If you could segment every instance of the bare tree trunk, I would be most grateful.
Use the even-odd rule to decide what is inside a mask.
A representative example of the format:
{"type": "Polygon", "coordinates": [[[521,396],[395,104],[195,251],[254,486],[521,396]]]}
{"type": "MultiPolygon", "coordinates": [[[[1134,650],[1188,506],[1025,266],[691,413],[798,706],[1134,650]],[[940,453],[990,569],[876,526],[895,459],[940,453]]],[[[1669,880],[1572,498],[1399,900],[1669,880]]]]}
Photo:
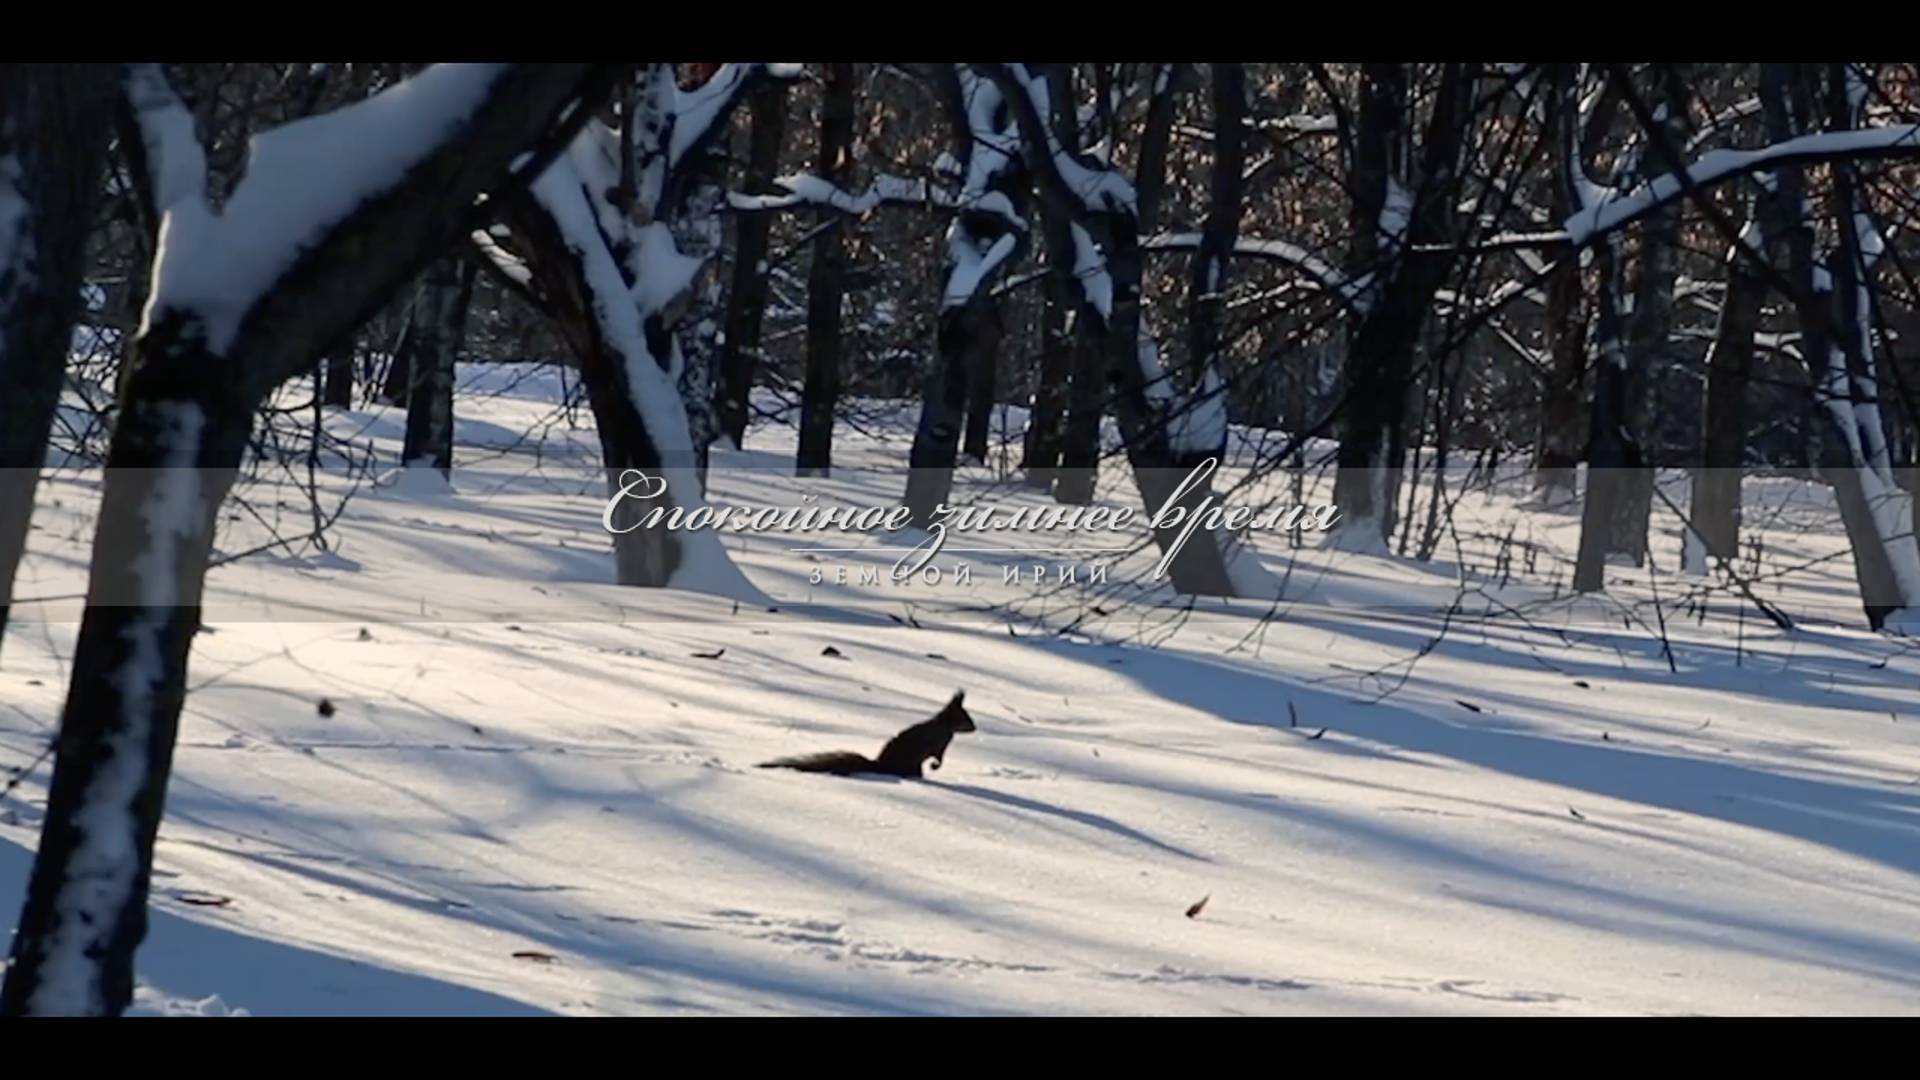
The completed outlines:
{"type": "Polygon", "coordinates": [[[967,405],[970,362],[977,362],[998,334],[998,317],[994,302],[983,287],[964,306],[947,309],[941,314],[934,368],[925,381],[919,424],[909,457],[910,474],[904,502],[916,524],[930,523],[935,510],[948,498],[967,405]]]}
{"type": "Polygon", "coordinates": [[[1451,270],[1453,256],[1445,252],[1405,258],[1405,246],[1443,244],[1449,240],[1460,177],[1458,166],[1470,109],[1472,80],[1460,63],[1444,66],[1423,144],[1419,193],[1401,190],[1394,159],[1407,102],[1406,72],[1397,64],[1365,64],[1360,125],[1353,153],[1354,167],[1356,268],[1374,273],[1374,280],[1342,368],[1343,397],[1334,499],[1344,517],[1343,542],[1360,548],[1383,545],[1393,531],[1396,495],[1405,456],[1405,390],[1419,333],[1435,292],[1451,270]]]}
{"type": "Polygon", "coordinates": [[[1729,561],[1737,555],[1741,509],[1740,486],[1747,438],[1746,399],[1755,353],[1754,341],[1767,286],[1736,249],[1729,253],[1724,297],[1713,340],[1706,358],[1707,378],[1703,410],[1701,467],[1693,476],[1690,519],[1705,552],[1729,561]]]}
{"type": "Polygon", "coordinates": [[[1070,284],[1062,280],[1061,256],[1053,251],[1053,229],[1048,229],[1049,258],[1055,266],[1044,286],[1040,356],[1030,405],[1021,466],[1027,486],[1043,490],[1051,490],[1061,458],[1068,388],[1072,375],[1074,332],[1070,284]]]}
{"type": "Polygon", "coordinates": [[[14,578],[25,549],[39,473],[43,465],[81,294],[85,240],[93,224],[114,100],[114,67],[110,65],[0,64],[0,207],[13,202],[17,218],[10,227],[0,221],[0,640],[4,639],[14,578]]]}
{"type": "MultiPolygon", "coordinates": [[[[1551,359],[1542,394],[1535,469],[1535,491],[1541,504],[1568,505],[1577,497],[1577,467],[1585,448],[1587,425],[1582,422],[1583,387],[1588,365],[1589,307],[1583,294],[1582,273],[1577,253],[1569,252],[1558,260],[1544,284],[1547,295],[1546,326],[1551,359]]],[[[1564,221],[1580,205],[1575,194],[1584,175],[1584,161],[1590,158],[1610,125],[1613,109],[1611,83],[1604,87],[1585,129],[1581,129],[1574,65],[1554,64],[1542,75],[1553,83],[1546,100],[1547,132],[1554,159],[1548,202],[1553,220],[1564,221]]]]}
{"type": "Polygon", "coordinates": [[[1614,523],[1631,500],[1632,473],[1645,464],[1629,424],[1629,370],[1619,302],[1623,258],[1617,237],[1610,237],[1595,251],[1603,287],[1597,314],[1597,339],[1600,356],[1596,369],[1587,454],[1588,475],[1573,585],[1577,592],[1601,591],[1604,587],[1604,570],[1614,532],[1614,523]]]}
{"type": "Polygon", "coordinates": [[[989,459],[992,411],[995,402],[999,347],[1004,334],[1004,327],[998,303],[989,297],[984,310],[985,319],[971,343],[971,349],[966,365],[968,384],[965,429],[962,451],[966,457],[982,465],[989,459]]]}
{"type": "Polygon", "coordinates": [[[1068,390],[1068,414],[1061,441],[1060,466],[1054,482],[1053,494],[1056,501],[1067,505],[1088,505],[1093,502],[1101,447],[1101,431],[1108,391],[1106,357],[1097,339],[1087,328],[1087,319],[1074,315],[1074,331],[1068,344],[1070,351],[1071,378],[1068,390]]]}
{"type": "MultiPolygon", "coordinates": [[[[815,239],[808,284],[807,345],[796,475],[823,476],[830,474],[834,414],[839,394],[842,308],[845,283],[845,217],[833,209],[822,209],[819,220],[825,227],[815,239]]],[[[855,74],[851,63],[827,64],[821,107],[819,175],[837,187],[846,188],[851,177],[855,74]]]]}
{"type": "Polygon", "coordinates": [[[402,461],[406,467],[431,467],[450,479],[453,442],[453,395],[457,358],[464,341],[464,328],[476,267],[454,254],[436,261],[427,272],[418,311],[419,324],[403,444],[402,461]]]}
{"type": "MultiPolygon", "coordinates": [[[[1643,221],[1634,304],[1626,326],[1628,396],[1625,423],[1643,459],[1623,476],[1622,500],[1610,522],[1609,550],[1629,555],[1637,566],[1644,565],[1649,555],[1649,532],[1655,468],[1661,464],[1658,432],[1653,425],[1653,391],[1674,361],[1672,356],[1671,335],[1679,237],[1679,207],[1670,206],[1643,221]]],[[[1676,145],[1686,134],[1685,65],[1666,65],[1663,70],[1666,85],[1665,140],[1676,145]]],[[[1642,154],[1648,172],[1657,170],[1657,157],[1642,154]]]]}
{"type": "MultiPolygon", "coordinates": [[[[750,415],[750,394],[759,357],[761,327],[770,292],[770,273],[766,264],[773,217],[764,213],[738,216],[732,284],[728,296],[721,356],[718,369],[717,408],[722,429],[738,448],[742,443],[750,415]]],[[[747,94],[751,118],[748,159],[742,189],[753,194],[771,193],[784,137],[787,86],[783,80],[765,80],[747,94]]]]}
{"type": "MultiPolygon", "coordinates": [[[[1802,335],[1801,350],[1809,369],[1810,388],[1824,418],[1824,451],[1816,464],[1821,475],[1833,485],[1850,544],[1865,616],[1876,631],[1900,609],[1920,609],[1920,551],[1911,532],[1891,512],[1895,490],[1880,428],[1876,371],[1860,305],[1866,284],[1861,278],[1862,254],[1855,224],[1865,215],[1848,168],[1836,168],[1831,196],[1839,248],[1823,261],[1816,255],[1814,222],[1799,214],[1783,232],[1802,335]],[[1823,289],[1815,271],[1819,264],[1831,267],[1831,286],[1823,289]]],[[[1771,138],[1779,139],[1811,129],[1812,106],[1804,98],[1788,99],[1789,65],[1763,64],[1760,94],[1771,138]]],[[[1853,126],[1841,64],[1828,72],[1828,114],[1833,127],[1843,129],[1853,126]]],[[[1803,207],[1806,185],[1799,167],[1787,167],[1776,171],[1779,206],[1803,207]]]]}
{"type": "Polygon", "coordinates": [[[393,350],[380,390],[380,399],[390,405],[398,405],[406,403],[412,383],[412,372],[415,336],[416,308],[410,307],[407,312],[398,341],[393,350]]]}

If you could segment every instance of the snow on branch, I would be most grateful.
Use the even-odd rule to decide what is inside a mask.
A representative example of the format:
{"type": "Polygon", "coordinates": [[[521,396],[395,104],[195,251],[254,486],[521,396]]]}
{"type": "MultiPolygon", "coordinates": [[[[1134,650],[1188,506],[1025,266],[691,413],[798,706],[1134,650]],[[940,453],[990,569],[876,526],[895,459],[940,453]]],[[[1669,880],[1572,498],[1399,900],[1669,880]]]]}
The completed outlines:
{"type": "Polygon", "coordinates": [[[1580,247],[1657,211],[1680,197],[1688,187],[1708,186],[1749,173],[1789,163],[1883,156],[1920,156],[1920,123],[1808,134],[1753,150],[1720,149],[1703,154],[1687,169],[1655,177],[1622,194],[1604,193],[1564,221],[1566,239],[1580,247]]]}
{"type": "Polygon", "coordinates": [[[1137,216],[1138,202],[1133,185],[1117,170],[1097,163],[1090,167],[1061,142],[1052,125],[1043,121],[1052,114],[1050,92],[1044,75],[1030,72],[1023,63],[1006,67],[1031,103],[1032,115],[1043,120],[1037,126],[1045,138],[1049,161],[1069,192],[1089,211],[1102,214],[1119,208],[1137,216]]]}
{"type": "Polygon", "coordinates": [[[162,213],[182,200],[204,197],[206,186],[206,155],[197,137],[193,118],[173,89],[159,64],[131,64],[126,75],[126,96],[141,133],[155,210],[162,213]]]}
{"type": "MultiPolygon", "coordinates": [[[[1351,278],[1301,247],[1284,241],[1241,237],[1236,240],[1233,250],[1234,255],[1279,262],[1299,270],[1320,288],[1338,295],[1345,304],[1353,306],[1372,280],[1371,272],[1351,278]]],[[[1141,249],[1155,251],[1198,251],[1201,241],[1200,233],[1194,232],[1156,234],[1141,241],[1141,249]]]]}
{"type": "Polygon", "coordinates": [[[727,204],[732,210],[749,212],[787,209],[799,206],[826,207],[857,215],[865,214],[883,205],[919,205],[953,207],[956,201],[924,180],[889,174],[876,175],[866,190],[857,193],[849,192],[825,179],[811,174],[797,174],[778,178],[772,182],[785,190],[785,194],[759,195],[731,192],[727,195],[727,204]]]}
{"type": "Polygon", "coordinates": [[[800,64],[749,64],[727,63],[703,84],[690,90],[676,90],[672,102],[674,119],[668,154],[669,165],[677,166],[689,151],[705,142],[710,133],[723,123],[741,96],[757,77],[795,79],[801,72],[800,64]]]}
{"type": "Polygon", "coordinates": [[[441,64],[358,104],[284,125],[253,138],[246,175],[217,214],[204,195],[204,163],[186,115],[156,67],[147,66],[129,80],[129,94],[151,154],[159,160],[155,175],[156,204],[163,214],[145,327],[167,312],[184,312],[198,319],[214,354],[227,352],[244,317],[309,248],[361,206],[397,186],[420,164],[462,131],[510,65],[501,64],[441,64]]]}
{"type": "Polygon", "coordinates": [[[477,249],[487,258],[494,268],[509,280],[523,287],[531,287],[532,273],[527,263],[507,250],[486,230],[473,230],[470,238],[477,249]]]}

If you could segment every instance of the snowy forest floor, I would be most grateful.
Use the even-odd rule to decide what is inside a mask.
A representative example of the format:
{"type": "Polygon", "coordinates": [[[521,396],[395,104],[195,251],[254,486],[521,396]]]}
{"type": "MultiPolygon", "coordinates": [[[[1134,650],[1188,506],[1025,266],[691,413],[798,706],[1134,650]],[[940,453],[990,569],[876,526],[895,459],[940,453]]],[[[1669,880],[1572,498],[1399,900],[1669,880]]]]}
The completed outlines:
{"type": "MultiPolygon", "coordinates": [[[[1907,640],[1868,634],[1859,616],[1836,515],[1804,483],[1754,480],[1746,488],[1767,596],[1803,622],[1780,632],[1724,592],[1688,607],[1671,516],[1656,515],[1654,573],[1620,566],[1608,599],[1563,598],[1578,512],[1523,509],[1524,475],[1459,502],[1453,539],[1430,564],[1260,537],[1261,559],[1289,580],[1288,601],[1167,605],[1167,597],[1004,584],[1000,561],[1041,562],[1015,533],[967,540],[979,568],[965,589],[808,585],[812,567],[890,565],[897,553],[795,554],[792,536],[725,537],[736,561],[778,610],[711,596],[613,587],[591,429],[567,426],[551,373],[492,366],[463,372],[455,482],[358,489],[329,533],[330,552],[261,551],[213,571],[158,851],[152,932],[140,955],[140,1011],[265,1014],[998,1013],[1920,1013],[1920,656],[1907,640]],[[978,723],[924,784],[755,770],[774,756],[837,748],[868,752],[958,690],[978,723]]],[[[57,472],[45,485],[0,662],[0,771],[38,757],[59,718],[98,479],[57,472]]],[[[891,505],[898,500],[909,414],[876,408],[873,422],[837,433],[832,480],[791,478],[792,429],[768,424],[714,460],[714,501],[891,505]]],[[[46,794],[43,763],[0,806],[0,912],[17,913],[46,794]]],[[[301,533],[305,496],[268,478],[250,486],[220,549],[254,549],[270,524],[301,533]]],[[[398,456],[399,409],[332,413],[328,428],[389,464],[398,456]]],[[[961,472],[955,498],[1041,503],[979,465],[961,472]]],[[[1101,498],[1117,506],[1137,499],[1123,468],[1106,467],[1101,498]]],[[[321,470],[325,509],[349,491],[344,470],[321,470]]],[[[1136,580],[1141,555],[1110,572],[1114,587],[1136,580]]],[[[1235,432],[1242,459],[1268,434],[1235,432]]]]}

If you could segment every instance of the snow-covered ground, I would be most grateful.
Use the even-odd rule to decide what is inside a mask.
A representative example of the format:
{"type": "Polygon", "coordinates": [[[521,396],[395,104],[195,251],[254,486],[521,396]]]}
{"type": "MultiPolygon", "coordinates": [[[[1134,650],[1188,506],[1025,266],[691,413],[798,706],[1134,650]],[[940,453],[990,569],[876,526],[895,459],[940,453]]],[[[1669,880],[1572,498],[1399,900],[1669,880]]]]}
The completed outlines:
{"type": "MultiPolygon", "coordinates": [[[[156,864],[154,930],[139,955],[142,1011],[211,1013],[1920,1013],[1920,654],[1861,627],[1838,523],[1813,490],[1789,480],[1750,481],[1767,567],[1813,565],[1765,580],[1764,596],[1804,621],[1783,633],[1723,593],[1689,607],[1671,515],[1656,521],[1655,573],[1620,566],[1613,600],[1564,599],[1577,515],[1520,509],[1525,478],[1461,499],[1454,530],[1430,564],[1256,540],[1269,571],[1289,578],[1289,601],[1164,607],[1128,594],[1151,553],[1124,559],[1094,591],[1004,584],[999,563],[1060,565],[1043,534],[969,537],[970,586],[859,586],[858,567],[891,565],[898,552],[793,552],[794,547],[899,545],[899,538],[726,537],[727,548],[772,605],[612,586],[591,431],[567,426],[549,375],[482,367],[464,373],[453,489],[408,479],[353,494],[322,552],[267,550],[213,573],[156,864]],[[925,783],[841,779],[753,768],[770,757],[836,748],[867,752],[958,690],[978,723],[925,783]]],[[[95,489],[85,474],[47,482],[0,662],[0,771],[39,755],[64,695],[95,489]]],[[[841,429],[832,480],[791,478],[792,431],[768,424],[714,463],[714,503],[892,505],[900,496],[905,426],[882,411],[859,432],[841,429]]],[[[46,790],[43,764],[0,804],[0,919],[17,912],[46,790]]],[[[220,546],[234,554],[260,545],[263,520],[300,534],[311,511],[293,488],[258,485],[220,546]]],[[[333,430],[396,459],[401,416],[377,408],[331,416],[333,430]]],[[[999,460],[961,472],[958,498],[1039,504],[995,471],[999,460]]],[[[1133,502],[1123,469],[1107,469],[1102,498],[1133,502]]]]}

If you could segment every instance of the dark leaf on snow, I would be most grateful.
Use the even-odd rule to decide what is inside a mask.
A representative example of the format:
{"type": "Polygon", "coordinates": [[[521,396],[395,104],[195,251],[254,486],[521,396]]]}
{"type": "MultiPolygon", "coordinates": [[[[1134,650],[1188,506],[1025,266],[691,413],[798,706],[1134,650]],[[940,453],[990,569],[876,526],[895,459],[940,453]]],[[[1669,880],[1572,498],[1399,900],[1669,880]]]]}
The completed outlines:
{"type": "Polygon", "coordinates": [[[709,653],[697,652],[691,654],[692,658],[707,659],[718,659],[722,657],[726,650],[723,648],[709,653]]]}
{"type": "Polygon", "coordinates": [[[1210,893],[1196,902],[1186,909],[1186,917],[1191,919],[1197,917],[1203,910],[1210,899],[1210,893]]]}
{"type": "Polygon", "coordinates": [[[558,958],[552,954],[535,950],[521,950],[511,954],[514,958],[527,960],[545,964],[557,963],[558,958]]]}
{"type": "Polygon", "coordinates": [[[1482,713],[1484,710],[1479,706],[1463,700],[1456,699],[1456,703],[1469,710],[1475,713],[1482,713]]]}
{"type": "Polygon", "coordinates": [[[317,704],[317,714],[324,718],[329,718],[335,715],[337,710],[333,703],[329,699],[322,697],[317,704]]]}

